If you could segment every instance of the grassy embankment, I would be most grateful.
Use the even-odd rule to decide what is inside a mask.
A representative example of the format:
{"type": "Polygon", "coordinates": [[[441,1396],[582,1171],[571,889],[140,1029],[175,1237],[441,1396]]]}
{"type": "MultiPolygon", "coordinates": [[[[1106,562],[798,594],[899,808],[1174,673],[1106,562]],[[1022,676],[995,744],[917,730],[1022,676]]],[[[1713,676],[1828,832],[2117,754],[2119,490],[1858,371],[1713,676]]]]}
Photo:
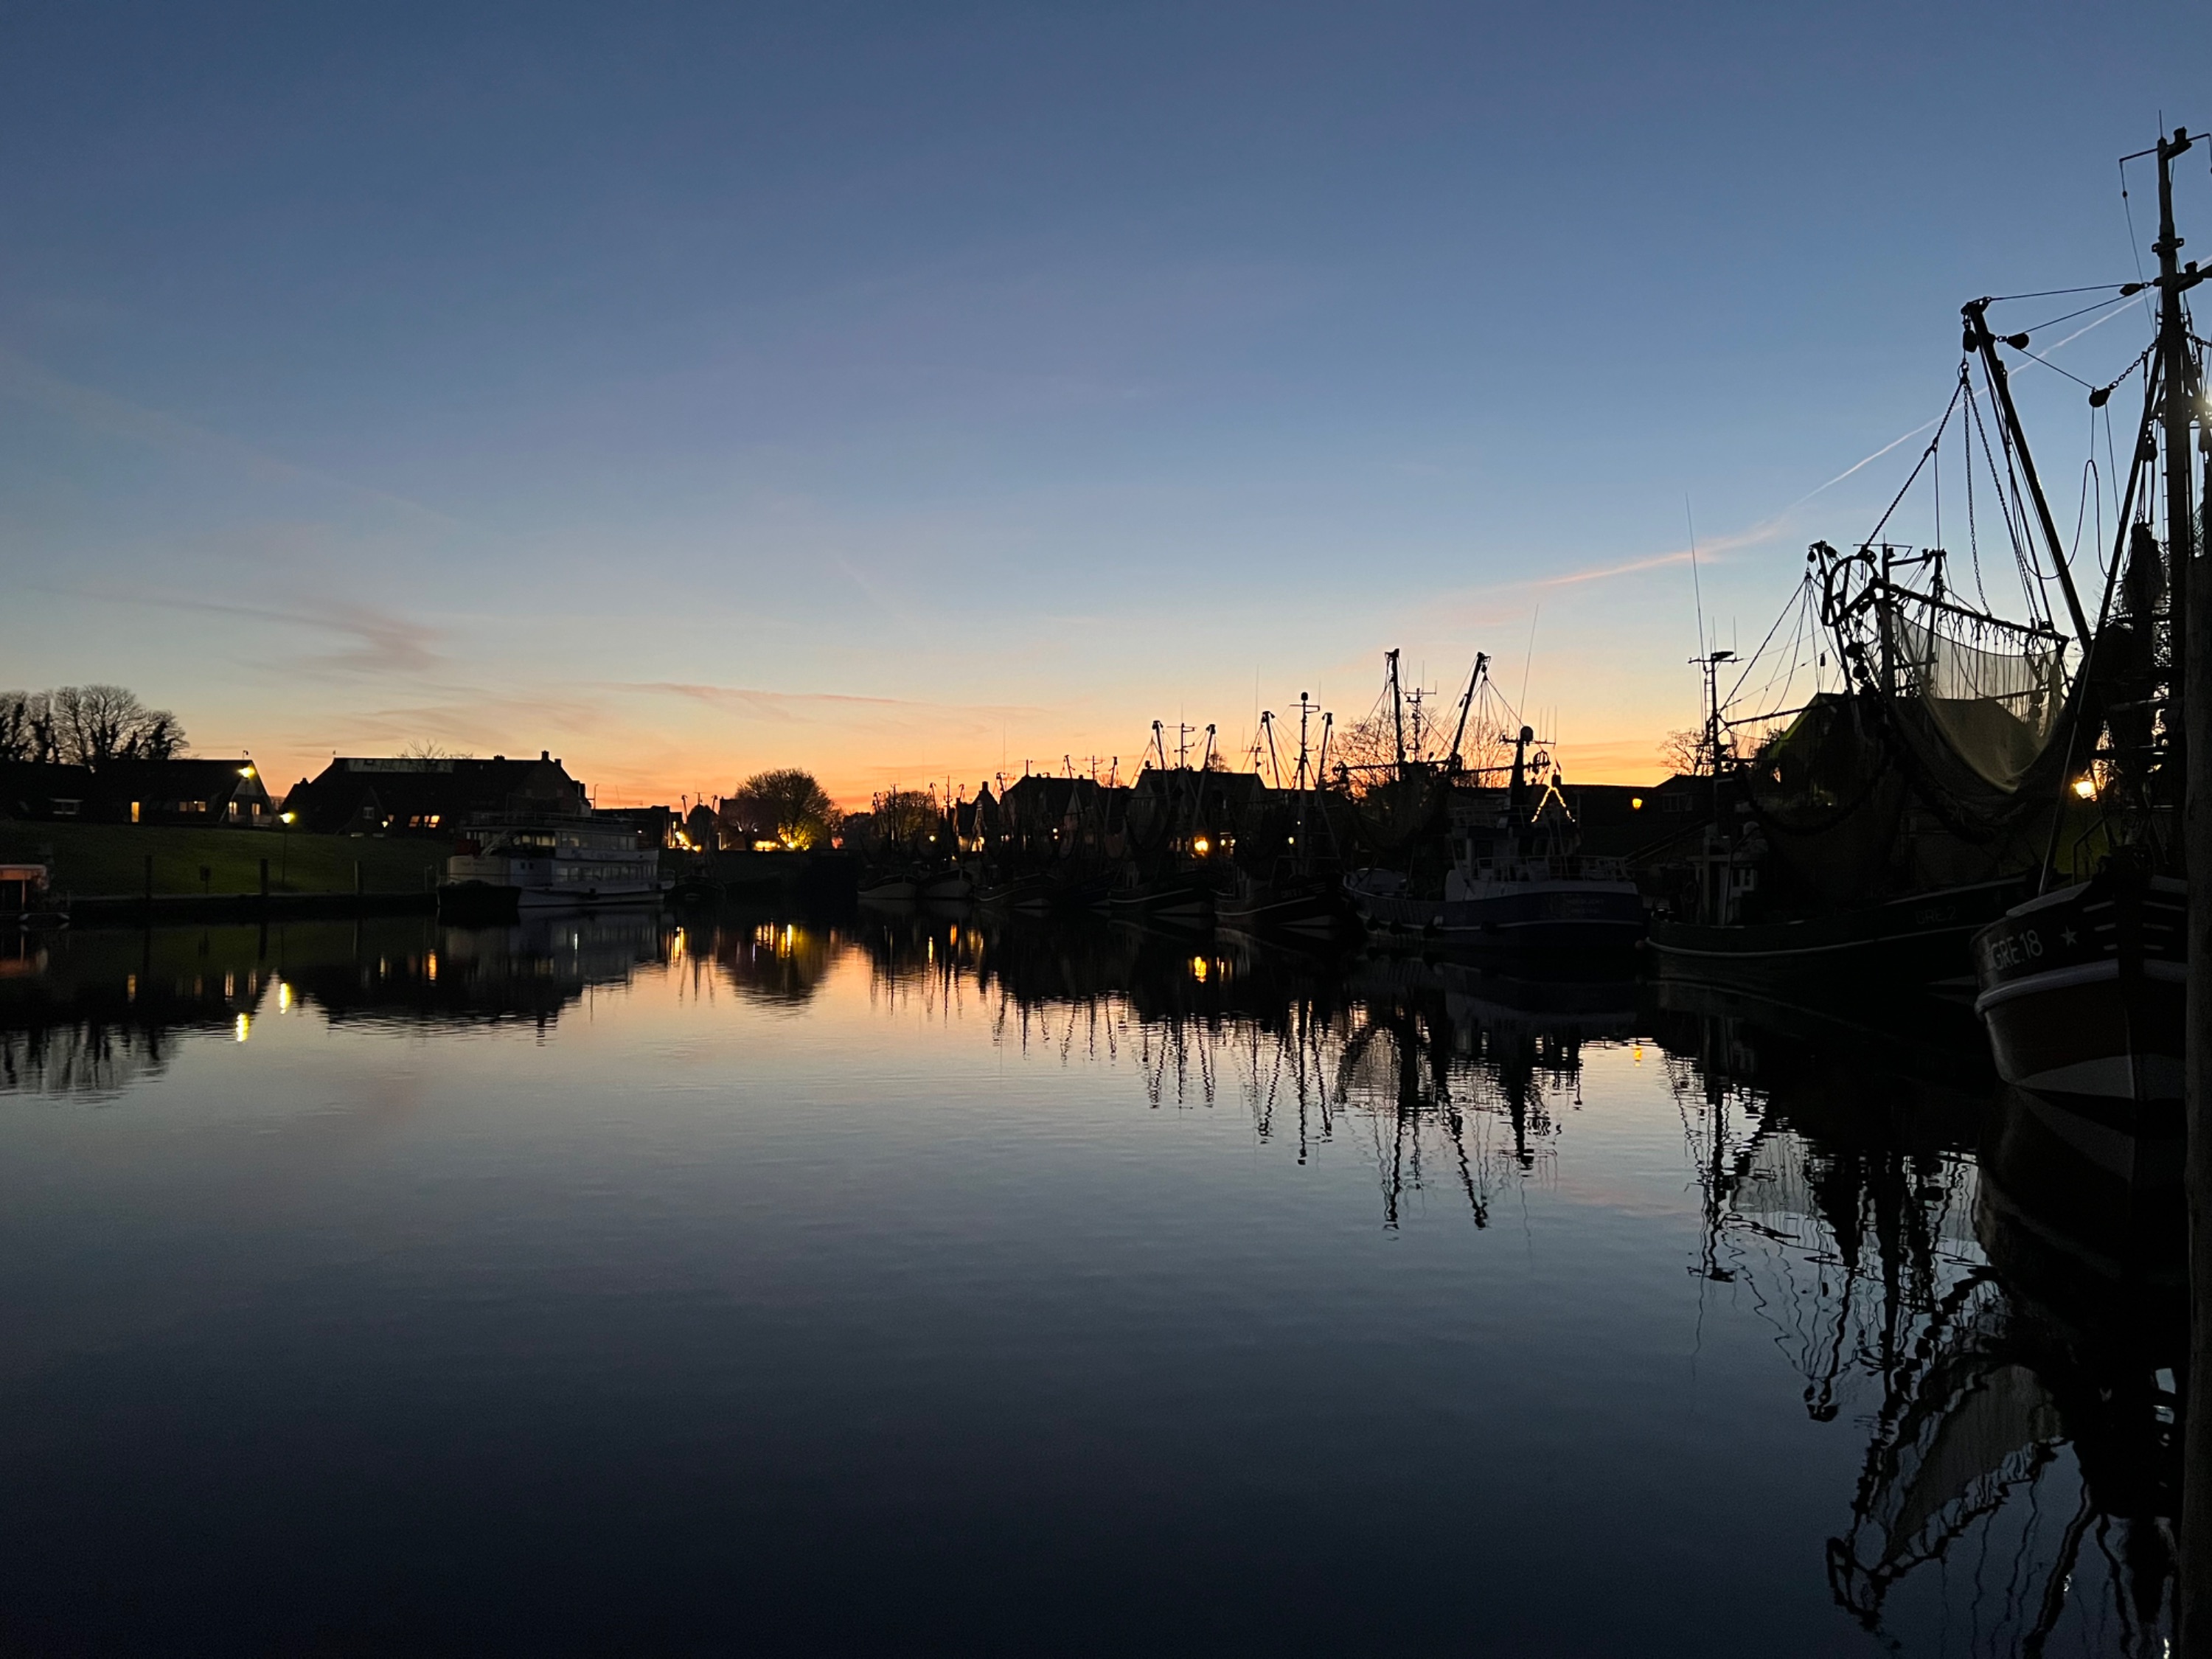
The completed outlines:
{"type": "Polygon", "coordinates": [[[153,859],[153,887],[156,895],[258,893],[260,860],[268,860],[270,891],[276,893],[352,893],[359,864],[362,890],[370,894],[421,893],[431,879],[426,871],[441,877],[451,845],[444,840],[356,838],[286,831],[113,824],[0,822],[0,858],[27,857],[52,862],[53,890],[76,896],[134,895],[144,892],[146,858],[153,859]]]}

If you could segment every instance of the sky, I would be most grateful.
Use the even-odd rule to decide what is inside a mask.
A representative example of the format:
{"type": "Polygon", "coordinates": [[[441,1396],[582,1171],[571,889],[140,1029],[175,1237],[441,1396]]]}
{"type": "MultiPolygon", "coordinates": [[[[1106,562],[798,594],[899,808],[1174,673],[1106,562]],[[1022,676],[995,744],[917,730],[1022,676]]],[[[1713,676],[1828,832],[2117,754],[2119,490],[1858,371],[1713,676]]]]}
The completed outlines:
{"type": "MultiPolygon", "coordinates": [[[[1916,457],[1913,441],[1829,482],[1941,412],[1956,379],[1963,300],[2130,279],[2149,257],[2149,177],[2115,166],[2166,126],[2212,125],[2212,7],[921,4],[785,6],[14,6],[0,55],[0,688],[112,680],[181,715],[200,754],[248,754],[284,783],[344,752],[555,753],[609,805],[715,795],[764,767],[806,765],[848,805],[884,787],[1139,760],[1154,722],[1214,726],[1232,758],[1304,690],[1349,722],[1373,706],[1391,647],[1414,683],[1455,698],[1478,649],[1577,781],[1655,779],[1663,734],[1696,722],[1699,640],[1749,648],[1792,596],[1810,540],[1863,538],[1916,457]]],[[[2021,397],[2069,520],[2087,441],[2079,386],[2031,371],[2021,397]]],[[[2108,379],[2147,337],[2133,315],[2054,353],[2067,371],[2108,379]]],[[[2187,159],[2183,204],[2212,250],[2211,145],[2187,159]]]]}

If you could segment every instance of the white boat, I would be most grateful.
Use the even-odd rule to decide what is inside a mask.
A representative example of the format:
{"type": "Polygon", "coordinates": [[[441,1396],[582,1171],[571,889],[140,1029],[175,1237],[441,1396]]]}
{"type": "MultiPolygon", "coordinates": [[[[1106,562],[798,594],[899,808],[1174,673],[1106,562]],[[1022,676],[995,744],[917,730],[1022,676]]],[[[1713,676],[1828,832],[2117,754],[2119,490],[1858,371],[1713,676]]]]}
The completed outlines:
{"type": "Polygon", "coordinates": [[[622,823],[594,824],[588,817],[480,825],[470,833],[474,842],[448,859],[441,899],[453,904],[512,905],[521,909],[658,903],[673,884],[659,872],[659,848],[641,846],[635,827],[622,823]]]}

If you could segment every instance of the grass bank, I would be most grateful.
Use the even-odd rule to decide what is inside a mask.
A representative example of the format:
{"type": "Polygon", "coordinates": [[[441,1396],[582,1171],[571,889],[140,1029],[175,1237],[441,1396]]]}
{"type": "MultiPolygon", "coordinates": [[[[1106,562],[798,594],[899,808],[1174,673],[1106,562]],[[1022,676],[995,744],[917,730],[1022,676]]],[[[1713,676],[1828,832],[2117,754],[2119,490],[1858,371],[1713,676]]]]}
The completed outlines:
{"type": "Polygon", "coordinates": [[[152,859],[153,890],[156,895],[258,893],[261,860],[268,860],[270,888],[273,893],[352,893],[359,866],[361,890],[370,894],[422,893],[433,877],[441,878],[451,846],[444,840],[356,838],[285,831],[55,823],[0,823],[0,858],[27,857],[50,861],[55,891],[76,896],[136,895],[145,891],[147,859],[152,859]]]}

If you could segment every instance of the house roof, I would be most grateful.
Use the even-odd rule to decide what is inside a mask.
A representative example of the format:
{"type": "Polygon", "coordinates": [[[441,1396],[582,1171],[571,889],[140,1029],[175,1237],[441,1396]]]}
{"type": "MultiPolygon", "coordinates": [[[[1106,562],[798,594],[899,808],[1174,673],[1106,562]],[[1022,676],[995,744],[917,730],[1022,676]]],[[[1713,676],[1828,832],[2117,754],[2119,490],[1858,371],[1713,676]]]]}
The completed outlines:
{"type": "Polygon", "coordinates": [[[100,799],[191,800],[227,801],[236,797],[267,798],[265,785],[250,758],[191,758],[161,761],[116,760],[105,763],[93,772],[93,794],[100,799]]]}

